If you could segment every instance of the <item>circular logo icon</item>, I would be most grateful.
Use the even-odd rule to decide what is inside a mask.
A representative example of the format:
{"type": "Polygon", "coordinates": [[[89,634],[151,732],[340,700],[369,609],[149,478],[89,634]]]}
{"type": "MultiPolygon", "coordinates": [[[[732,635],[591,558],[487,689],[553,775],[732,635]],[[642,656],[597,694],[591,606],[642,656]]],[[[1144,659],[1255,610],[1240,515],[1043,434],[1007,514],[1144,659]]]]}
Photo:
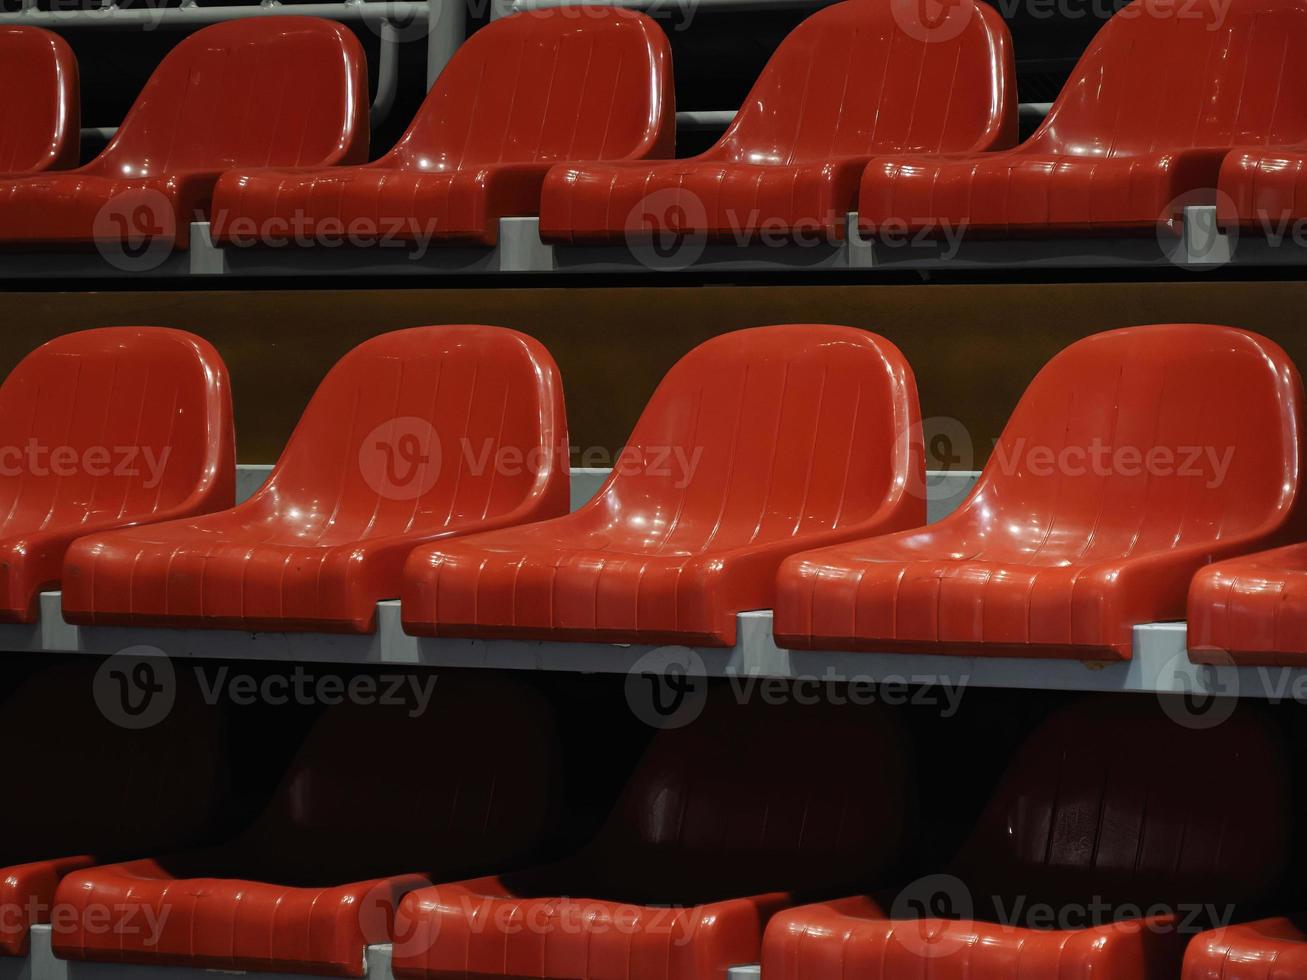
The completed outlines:
{"type": "Polygon", "coordinates": [[[165,194],[150,188],[138,188],[114,195],[98,212],[93,223],[93,237],[97,250],[108,264],[123,272],[140,273],[152,271],[162,265],[173,252],[176,237],[177,223],[172,204],[165,194]]]}
{"type": "Polygon", "coordinates": [[[435,485],[440,472],[442,457],[439,437],[433,426],[424,419],[413,417],[400,417],[382,423],[374,428],[365,438],[359,449],[359,466],[365,482],[381,497],[393,500],[414,500],[427,492],[435,485]]]}
{"type": "Polygon", "coordinates": [[[1211,729],[1227,721],[1237,708],[1240,692],[1239,672],[1231,657],[1222,651],[1205,651],[1209,658],[1217,663],[1195,664],[1190,661],[1187,651],[1181,650],[1169,659],[1157,676],[1163,681],[1172,680],[1175,690],[1171,693],[1162,693],[1158,695],[1160,705],[1164,713],[1174,722],[1188,729],[1211,729]]]}
{"type": "Polygon", "coordinates": [[[420,4],[402,0],[369,0],[367,11],[368,15],[364,22],[370,31],[381,39],[383,44],[408,42],[425,38],[435,29],[442,17],[447,17],[450,3],[462,3],[466,0],[433,0],[424,12],[420,4]]]}
{"type": "Polygon", "coordinates": [[[704,709],[708,693],[706,669],[702,659],[695,650],[681,646],[667,646],[652,650],[640,657],[632,666],[625,680],[626,699],[633,713],[649,726],[660,729],[682,728],[697,719],[704,709]]]}
{"type": "Polygon", "coordinates": [[[1173,199],[1163,208],[1156,225],[1156,237],[1160,251],[1173,264],[1196,270],[1214,269],[1230,262],[1234,255],[1239,233],[1237,223],[1224,230],[1219,226],[1218,213],[1233,211],[1233,201],[1223,191],[1207,188],[1190,190],[1173,199]]]}
{"type": "Polygon", "coordinates": [[[970,0],[890,0],[890,10],[896,24],[903,33],[914,40],[924,43],[951,41],[959,36],[966,27],[973,14],[974,8],[970,0]]]}
{"type": "Polygon", "coordinates": [[[915,880],[903,888],[896,897],[891,908],[890,919],[894,921],[894,939],[910,953],[920,958],[934,958],[953,954],[963,947],[964,943],[951,937],[946,929],[941,929],[941,921],[974,918],[974,909],[970,890],[958,877],[947,874],[932,874],[915,880]]]}
{"type": "Polygon", "coordinates": [[[628,214],[624,225],[626,242],[631,253],[641,265],[653,270],[674,271],[690,268],[702,255],[707,245],[706,227],[707,215],[702,200],[692,191],[681,188],[663,188],[641,198],[628,214]]]}
{"type": "MultiPolygon", "coordinates": [[[[920,437],[925,451],[925,468],[927,472],[967,471],[973,468],[975,463],[973,442],[969,431],[959,419],[948,417],[932,417],[921,420],[910,434],[910,439],[920,437]]],[[[930,478],[919,485],[916,472],[909,475],[908,492],[920,498],[929,496],[930,478]]]]}
{"type": "Polygon", "coordinates": [[[139,645],[127,648],[107,658],[100,666],[93,681],[93,696],[102,715],[112,723],[126,729],[137,730],[147,729],[164,721],[172,710],[176,697],[176,678],[170,659],[160,650],[151,646],[139,645]]]}

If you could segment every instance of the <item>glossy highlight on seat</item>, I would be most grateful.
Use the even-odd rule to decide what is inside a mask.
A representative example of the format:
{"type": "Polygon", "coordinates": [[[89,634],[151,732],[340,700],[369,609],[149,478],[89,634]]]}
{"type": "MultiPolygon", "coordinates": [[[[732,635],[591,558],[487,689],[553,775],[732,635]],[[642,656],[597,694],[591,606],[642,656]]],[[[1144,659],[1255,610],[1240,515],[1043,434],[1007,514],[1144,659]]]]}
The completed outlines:
{"type": "Polygon", "coordinates": [[[366,166],[326,171],[281,171],[240,169],[223,177],[215,193],[214,233],[217,240],[242,245],[258,243],[258,229],[297,219],[304,239],[317,241],[332,228],[362,242],[495,245],[500,217],[538,214],[541,182],[552,165],[573,160],[635,160],[673,155],[675,112],[670,46],[660,27],[646,15],[612,6],[537,8],[490,22],[461,45],[440,75],[404,136],[386,156],[366,166]]]}
{"type": "Polygon", "coordinates": [[[153,850],[190,846],[215,828],[226,781],[225,715],[204,701],[189,672],[178,671],[170,686],[171,708],[164,717],[142,716],[153,724],[137,725],[125,709],[117,713],[113,677],[95,660],[48,668],[26,678],[0,704],[0,740],[21,748],[6,759],[6,776],[18,790],[7,796],[0,818],[0,957],[27,955],[31,925],[50,922],[56,886],[69,872],[153,850]],[[160,792],[161,774],[166,774],[166,791],[160,792]]]}
{"type": "Polygon", "coordinates": [[[113,327],[68,334],[49,341],[23,359],[0,386],[0,554],[0,622],[35,622],[40,591],[59,587],[65,551],[76,538],[112,529],[194,515],[231,505],[235,485],[234,434],[226,366],[209,343],[184,331],[153,327],[113,327]]]}
{"type": "Polygon", "coordinates": [[[365,946],[392,942],[395,908],[404,893],[444,877],[487,872],[529,859],[548,826],[551,767],[557,751],[552,712],[543,697],[510,679],[428,674],[428,703],[345,703],[326,709],[306,739],[270,805],[248,830],[231,842],[208,850],[148,858],[89,869],[66,876],[55,895],[70,924],[53,935],[55,954],[64,959],[354,977],[363,976],[365,946]],[[158,935],[126,925],[142,920],[160,923],[158,935]]]}
{"type": "Polygon", "coordinates": [[[958,510],[929,527],[799,554],[780,567],[773,632],[782,647],[1112,660],[1130,658],[1134,624],[1183,618],[1190,579],[1208,562],[1264,548],[1301,525],[1302,381],[1281,347],[1255,334],[1220,325],[1169,324],[1113,330],[1081,340],[1062,351],[1041,370],[1021,399],[972,492],[958,510]]]}
{"type": "Polygon", "coordinates": [[[1221,163],[1216,204],[1218,226],[1226,230],[1239,229],[1241,233],[1260,234],[1274,240],[1293,235],[1294,225],[1307,216],[1307,152],[1300,138],[1298,147],[1241,147],[1228,154],[1221,163]]]}
{"type": "Polygon", "coordinates": [[[366,57],[356,37],[343,25],[316,18],[291,16],[247,18],[210,25],[181,40],[153,73],[107,147],[88,164],[69,172],[0,182],[0,246],[82,246],[107,243],[131,256],[149,247],[189,247],[189,222],[207,217],[213,186],[222,172],[240,166],[328,166],[366,161],[369,137],[366,57]]]}
{"type": "Polygon", "coordinates": [[[61,170],[76,166],[80,150],[80,95],[78,65],[72,50],[63,39],[49,31],[27,26],[0,25],[0,91],[7,95],[0,103],[0,178],[26,175],[48,170],[61,170]]]}
{"type": "Polygon", "coordinates": [[[1204,932],[1194,938],[1186,948],[1183,963],[1182,980],[1296,980],[1307,975],[1307,933],[1302,916],[1288,917],[1279,916],[1226,926],[1204,932]]]}
{"type": "Polygon", "coordinates": [[[918,155],[877,158],[863,175],[858,204],[860,228],[870,235],[892,230],[962,228],[967,235],[1030,237],[1083,234],[1177,234],[1184,205],[1214,204],[1218,173],[1230,148],[1276,146],[1307,141],[1307,62],[1288,53],[1307,43],[1307,7],[1296,0],[1242,0],[1233,4],[1175,4],[1165,0],[1132,0],[1099,30],[1038,130],[1019,147],[1003,153],[950,159],[918,155]]]}
{"type": "Polygon", "coordinates": [[[761,963],[766,980],[889,980],[927,976],[935,980],[1010,980],[1105,977],[1115,980],[1173,980],[1179,972],[1185,941],[1214,919],[1239,914],[1263,897],[1289,861],[1290,765],[1286,749],[1270,718],[1255,711],[1237,712],[1219,725],[1202,724],[1179,699],[1164,706],[1152,699],[1099,695],[1059,710],[1027,737],[959,855],[943,874],[924,877],[897,892],[864,894],[795,908],[774,916],[765,933],[761,963]],[[1211,793],[1211,772],[1238,774],[1229,792],[1211,793]]]}
{"type": "Polygon", "coordinates": [[[566,418],[558,369],[542,344],[518,332],[497,327],[455,325],[411,328],[374,337],[344,356],[321,383],[264,486],[246,502],[223,512],[118,534],[84,536],[67,555],[63,601],[64,618],[77,623],[367,632],[374,628],[376,602],[399,596],[402,563],[415,546],[440,539],[552,517],[568,510],[569,482],[566,418]]]}
{"type": "Polygon", "coordinates": [[[729,966],[756,962],[763,929],[770,915],[796,901],[792,892],[827,888],[881,873],[897,854],[905,824],[906,742],[893,715],[882,705],[735,704],[725,688],[710,693],[702,714],[680,727],[659,730],[596,839],[574,856],[550,866],[424,888],[408,894],[398,910],[392,966],[397,977],[466,980],[491,977],[548,980],[722,980],[729,966]],[[849,768],[849,757],[876,759],[874,766],[849,768]]]}
{"type": "Polygon", "coordinates": [[[788,324],[733,332],[709,340],[681,359],[657,388],[608,479],[590,502],[564,518],[416,549],[405,566],[401,608],[405,630],[420,635],[733,645],[738,612],[771,606],[775,571],[782,558],[806,547],[920,525],[925,519],[924,463],[915,380],[899,350],[882,337],[850,327],[788,324]]]}
{"type": "Polygon", "coordinates": [[[1224,664],[1301,666],[1307,663],[1307,544],[1300,543],[1215,563],[1201,570],[1192,581],[1188,595],[1187,642],[1191,660],[1198,663],[1224,664]]]}
{"type": "Polygon", "coordinates": [[[785,39],[770,60],[726,132],[712,148],[696,157],[656,163],[560,164],[545,179],[540,210],[542,238],[563,243],[601,243],[649,237],[704,236],[713,241],[746,242],[764,234],[842,239],[846,212],[853,210],[859,177],[871,157],[885,153],[978,152],[1011,146],[1016,137],[1016,83],[1010,37],[1002,18],[988,4],[963,0],[950,4],[943,24],[932,27],[921,20],[922,5],[906,0],[850,0],[813,13],[785,39]]]}

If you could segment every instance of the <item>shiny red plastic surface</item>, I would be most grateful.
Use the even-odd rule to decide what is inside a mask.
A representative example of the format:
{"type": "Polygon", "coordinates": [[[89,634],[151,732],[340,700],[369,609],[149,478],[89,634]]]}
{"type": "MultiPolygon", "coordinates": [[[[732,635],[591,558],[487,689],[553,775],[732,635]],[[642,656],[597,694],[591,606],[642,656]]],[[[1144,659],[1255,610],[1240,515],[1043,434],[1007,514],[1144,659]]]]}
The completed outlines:
{"type": "Polygon", "coordinates": [[[1260,898],[1288,861],[1290,780],[1287,752],[1266,717],[1237,714],[1218,725],[1199,728],[1161,710],[1154,700],[1095,696],[1060,711],[1029,736],[954,864],[943,874],[912,883],[895,898],[860,896],[792,909],[773,917],[764,938],[761,973],[769,980],[899,980],[908,976],[938,980],[1010,980],[1105,977],[1111,980],[1172,980],[1178,974],[1184,941],[1212,915],[1237,914],[1241,903],[1260,898]],[[1238,774],[1238,792],[1211,794],[1208,777],[1215,771],[1238,774]],[[1091,736],[1111,731],[1110,740],[1091,736]]]}
{"type": "Polygon", "coordinates": [[[76,927],[55,932],[54,949],[61,958],[145,964],[178,964],[215,969],[362,976],[366,945],[390,942],[399,897],[439,876],[476,873],[513,864],[528,855],[546,828],[551,761],[556,750],[552,714],[543,698],[509,680],[487,681],[441,674],[427,709],[414,714],[417,703],[383,707],[346,704],[326,710],[306,740],[269,808],[240,839],[211,850],[99,867],[65,877],[55,897],[75,911],[76,927]],[[144,929],[127,930],[128,918],[163,922],[157,938],[144,929]]]}
{"type": "Polygon", "coordinates": [[[48,31],[32,27],[5,25],[0,27],[0,91],[7,95],[0,103],[0,176],[9,177],[77,166],[80,149],[80,93],[77,61],[71,49],[63,39],[48,31]]]}
{"type": "Polygon", "coordinates": [[[1186,949],[1183,962],[1182,980],[1300,980],[1307,975],[1307,932],[1303,931],[1303,918],[1275,917],[1211,930],[1194,937],[1186,949]]]}
{"type": "Polygon", "coordinates": [[[590,502],[564,518],[415,550],[405,566],[402,613],[406,631],[422,635],[527,637],[622,642],[688,642],[728,646],[734,644],[737,612],[771,606],[776,567],[784,557],[807,547],[918,525],[924,521],[924,464],[915,379],[898,349],[881,337],[849,327],[790,325],[741,330],[711,339],[684,357],[660,383],[603,487],[590,502]]]}
{"type": "Polygon", "coordinates": [[[1222,161],[1218,183],[1217,218],[1222,229],[1240,226],[1250,232],[1259,232],[1270,237],[1293,235],[1293,224],[1307,215],[1307,154],[1300,145],[1296,148],[1241,148],[1228,154],[1222,161]]]}
{"type": "Polygon", "coordinates": [[[117,327],[67,334],[45,344],[22,360],[0,386],[0,572],[0,622],[34,622],[41,590],[59,587],[65,551],[76,538],[112,529],[204,513],[232,504],[235,478],[233,421],[226,369],[216,351],[203,339],[178,330],[149,327],[117,327]]]}
{"type": "Polygon", "coordinates": [[[780,645],[800,648],[898,651],[1108,660],[1131,657],[1133,624],[1183,618],[1188,585],[1195,572],[1213,560],[1264,548],[1296,521],[1301,478],[1302,382],[1281,347],[1255,334],[1218,325],[1169,324],[1122,329],[1096,335],[1069,346],[1044,366],[1022,397],[970,496],[954,513],[926,528],[799,554],[779,570],[774,630],[780,645]]]}
{"type": "Polygon", "coordinates": [[[1187,641],[1191,659],[1196,662],[1302,666],[1307,663],[1307,544],[1298,544],[1219,562],[1201,570],[1192,581],[1189,592],[1187,641]]]}
{"type": "Polygon", "coordinates": [[[369,140],[366,57],[357,39],[345,25],[299,16],[250,18],[207,26],[181,41],[153,73],[105,150],[89,163],[71,172],[0,182],[0,245],[83,245],[99,242],[124,242],[133,250],[145,242],[189,246],[189,223],[208,214],[213,186],[222,172],[238,166],[322,166],[366,160],[369,140]]]}
{"type": "Polygon", "coordinates": [[[0,956],[25,956],[31,924],[50,922],[56,885],[65,875],[100,862],[150,850],[190,845],[214,825],[223,788],[220,776],[226,764],[222,714],[201,701],[198,690],[181,671],[169,692],[175,701],[164,719],[136,730],[121,723],[128,715],[111,716],[116,695],[111,674],[97,677],[100,661],[64,665],[30,677],[0,704],[0,740],[21,748],[6,761],[6,777],[23,790],[7,795],[0,821],[0,956]]]}
{"type": "Polygon", "coordinates": [[[70,622],[365,632],[373,630],[376,602],[399,596],[402,564],[414,546],[437,539],[552,517],[567,511],[569,491],[567,432],[561,384],[555,363],[540,343],[515,331],[494,327],[457,325],[414,328],[374,337],[342,358],[319,387],[265,485],[249,500],[219,514],[80,539],[66,558],[63,613],[70,622]]]}
{"type": "Polygon", "coordinates": [[[859,178],[872,155],[894,152],[976,152],[1011,146],[1016,137],[1016,84],[1010,37],[1002,18],[987,4],[961,0],[951,5],[941,34],[919,20],[921,5],[900,0],[854,0],[829,7],[807,18],[777,49],[721,140],[700,156],[655,164],[630,163],[559,165],[545,179],[540,213],[542,238],[565,242],[602,242],[649,235],[695,234],[714,240],[746,241],[764,233],[842,238],[846,212],[853,210],[859,178]]]}
{"type": "Polygon", "coordinates": [[[704,713],[683,727],[658,732],[599,836],[577,855],[553,866],[421,889],[404,898],[397,917],[393,964],[396,976],[470,980],[481,977],[569,980],[723,980],[727,966],[756,962],[762,931],[771,914],[794,902],[790,890],[836,885],[879,873],[897,854],[905,818],[905,745],[882,706],[734,705],[726,696],[709,700],[704,713]],[[849,770],[848,758],[876,759],[875,765],[849,770]]]}
{"type": "Polygon", "coordinates": [[[670,47],[656,22],[634,11],[596,6],[537,9],[491,22],[458,48],[396,147],[375,163],[355,168],[301,172],[242,170],[224,176],[215,193],[214,232],[217,239],[247,245],[258,241],[257,229],[297,219],[306,240],[319,240],[331,229],[360,241],[496,244],[499,217],[538,214],[541,182],[551,166],[562,161],[639,159],[672,155],[676,133],[670,47]]]}
{"type": "Polygon", "coordinates": [[[1307,40],[1307,9],[1295,0],[1251,0],[1229,5],[1183,5],[1164,0],[1135,0],[1112,17],[1091,43],[1039,129],[1021,146],[1000,154],[947,159],[916,155],[876,159],[863,176],[858,206],[860,225],[865,232],[904,226],[938,230],[945,222],[977,235],[1148,234],[1177,228],[1183,205],[1212,203],[1223,157],[1230,148],[1303,142],[1307,128],[1307,62],[1284,53],[1307,40]]]}

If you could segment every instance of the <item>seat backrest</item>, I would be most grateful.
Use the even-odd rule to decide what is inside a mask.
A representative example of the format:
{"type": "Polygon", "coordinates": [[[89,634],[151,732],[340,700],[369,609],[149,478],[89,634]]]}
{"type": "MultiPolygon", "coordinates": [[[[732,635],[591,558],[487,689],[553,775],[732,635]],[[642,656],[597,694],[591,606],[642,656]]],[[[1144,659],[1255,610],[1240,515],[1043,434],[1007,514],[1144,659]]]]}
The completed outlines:
{"type": "Polygon", "coordinates": [[[206,703],[191,671],[178,668],[167,682],[157,675],[160,690],[154,697],[172,699],[158,704],[139,699],[142,688],[130,674],[137,665],[123,668],[129,676],[115,675],[116,666],[97,662],[65,664],[30,676],[0,704],[0,740],[11,748],[3,767],[10,786],[0,810],[0,865],[89,854],[106,859],[128,858],[188,845],[215,827],[226,791],[227,759],[225,716],[216,706],[206,703]],[[122,707],[144,709],[137,715],[122,707]]]}
{"type": "Polygon", "coordinates": [[[811,15],[789,34],[770,59],[731,125],[707,156],[735,161],[784,164],[881,153],[982,151],[1010,146],[1016,140],[1016,83],[1010,35],[1001,17],[987,3],[962,0],[950,5],[950,14],[938,33],[912,20],[914,10],[925,5],[903,0],[847,0],[811,15]]]}
{"type": "Polygon", "coordinates": [[[0,385],[0,534],[11,536],[108,520],[127,526],[184,506],[190,514],[229,505],[235,490],[234,429],[226,366],[208,341],[183,331],[156,327],[112,327],[67,334],[51,340],[24,358],[0,385]]]}
{"type": "Polygon", "coordinates": [[[751,702],[737,703],[732,688],[714,688],[702,713],[685,726],[658,731],[590,851],[594,864],[622,877],[621,887],[657,891],[659,883],[679,901],[856,882],[894,860],[904,831],[909,751],[896,717],[881,705],[849,705],[751,702]]]}
{"type": "Polygon", "coordinates": [[[482,164],[557,162],[671,156],[674,147],[675,111],[670,47],[661,29],[648,17],[630,10],[592,6],[553,8],[523,12],[487,24],[460,46],[430,91],[409,128],[385,161],[392,165],[421,170],[450,171],[482,164]]]}
{"type": "MultiPolygon", "coordinates": [[[[1282,739],[1260,710],[1240,711],[1216,725],[1198,717],[1186,724],[1182,706],[1168,714],[1154,698],[1097,695],[1074,703],[1049,717],[1024,742],[959,855],[955,868],[980,903],[992,897],[1025,896],[1028,903],[1085,903],[1096,896],[1113,905],[1199,902],[1235,903],[1259,896],[1286,867],[1290,829],[1290,769],[1282,739]]],[[[995,910],[977,905],[975,914],[988,918],[995,910]]]]}
{"type": "Polygon", "coordinates": [[[1167,324],[1112,330],[1076,342],[1047,362],[1023,394],[970,497],[946,521],[984,521],[991,529],[982,548],[1021,552],[1034,562],[1045,552],[1061,557],[1070,549],[1085,562],[1213,542],[1239,534],[1272,534],[1297,517],[1302,446],[1302,383],[1292,362],[1278,345],[1258,335],[1229,327],[1195,324],[1167,324]]]}
{"type": "Polygon", "coordinates": [[[569,452],[561,381],[554,360],[539,342],[513,330],[489,326],[454,325],[411,328],[374,337],[352,350],[332,368],[312,398],[267,483],[246,505],[252,509],[296,510],[301,537],[323,544],[400,534],[435,534],[444,527],[516,514],[525,519],[566,513],[569,487],[569,452]]]}
{"type": "Polygon", "coordinates": [[[1035,150],[1098,157],[1141,154],[1194,147],[1293,144],[1307,139],[1307,61],[1295,54],[1307,43],[1307,5],[1298,0],[1240,0],[1236,3],[1177,4],[1167,0],[1134,0],[1110,18],[1089,45],[1030,144],[1035,150]]]}
{"type": "Polygon", "coordinates": [[[395,688],[385,678],[366,696],[378,703],[364,705],[359,697],[324,711],[291,764],[271,804],[245,836],[242,848],[269,860],[268,880],[312,880],[327,853],[336,882],[403,872],[441,872],[452,877],[496,870],[496,864],[520,858],[537,843],[548,827],[558,750],[552,707],[541,695],[511,678],[416,671],[395,688]]]}
{"type": "Polygon", "coordinates": [[[366,161],[369,137],[366,57],[356,37],[342,25],[315,17],[250,17],[208,26],[183,39],[154,71],[109,145],[87,168],[104,175],[137,177],[192,170],[220,171],[239,166],[323,166],[366,161]]]}
{"type": "Polygon", "coordinates": [[[80,93],[77,61],[71,49],[63,39],[50,32],[33,27],[0,25],[0,174],[11,176],[72,167],[77,164],[80,150],[80,93]]]}
{"type": "Polygon", "coordinates": [[[783,325],[737,331],[712,338],[683,357],[663,379],[642,414],[608,481],[585,507],[597,513],[649,515],[648,534],[663,537],[666,553],[741,546],[856,525],[925,480],[915,378],[898,348],[880,336],[854,328],[825,325],[783,325]]]}

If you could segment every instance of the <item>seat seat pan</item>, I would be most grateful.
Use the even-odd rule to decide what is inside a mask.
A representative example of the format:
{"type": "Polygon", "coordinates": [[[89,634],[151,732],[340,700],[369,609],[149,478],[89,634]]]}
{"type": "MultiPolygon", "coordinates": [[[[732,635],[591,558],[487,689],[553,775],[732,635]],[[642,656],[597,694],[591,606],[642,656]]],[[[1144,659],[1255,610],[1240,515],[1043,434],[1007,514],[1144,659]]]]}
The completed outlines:
{"type": "Polygon", "coordinates": [[[1234,150],[1222,162],[1218,183],[1217,218],[1222,228],[1241,227],[1267,235],[1292,234],[1293,229],[1286,224],[1307,216],[1307,148],[1258,148],[1234,150]]]}
{"type": "Polygon", "coordinates": [[[859,896],[826,903],[801,906],[781,912],[769,923],[764,942],[761,970],[773,980],[822,980],[834,976],[858,976],[873,980],[894,980],[899,977],[928,975],[934,980],[1023,980],[1052,977],[1103,976],[1118,980],[1158,980],[1173,976],[1179,964],[1183,940],[1177,936],[1173,917],[1128,920],[1082,929],[1032,929],[973,920],[929,918],[895,920],[875,899],[859,896]]]}
{"type": "Polygon", "coordinates": [[[1188,613],[1188,643],[1191,659],[1198,663],[1291,666],[1307,665],[1307,545],[1299,544],[1235,558],[1208,566],[1196,575],[1190,587],[1188,613]]]}
{"type": "Polygon", "coordinates": [[[308,170],[257,169],[232,171],[222,177],[214,193],[214,240],[236,244],[331,243],[330,239],[378,243],[436,242],[495,245],[500,217],[536,215],[539,207],[539,186],[550,164],[497,164],[450,170],[426,170],[396,165],[384,159],[372,165],[308,170]]]}
{"type": "MultiPolygon", "coordinates": [[[[1193,149],[1123,156],[1078,156],[1022,149],[978,155],[890,156],[874,159],[863,174],[858,201],[859,227],[870,235],[881,229],[942,230],[946,227],[985,237],[1061,235],[1153,234],[1179,216],[1172,207],[1180,197],[1213,188],[1224,150],[1193,149]]],[[[1187,197],[1182,204],[1204,203],[1187,197]]]]}
{"type": "Polygon", "coordinates": [[[103,242],[121,243],[123,248],[169,245],[183,250],[189,246],[190,222],[207,214],[216,173],[181,173],[141,179],[123,179],[80,170],[25,177],[0,184],[0,246],[85,246],[103,242]]]}
{"type": "Polygon", "coordinates": [[[545,179],[540,208],[541,236],[547,240],[582,244],[621,241],[635,233],[661,232],[700,235],[715,242],[744,244],[765,234],[793,234],[832,239],[843,238],[845,214],[854,208],[858,179],[869,158],[864,156],[784,164],[762,164],[703,158],[667,161],[564,165],[553,168],[545,179]]]}
{"type": "Polygon", "coordinates": [[[1159,597],[1147,608],[1137,608],[1132,570],[1146,571],[1153,558],[1147,554],[1108,560],[1084,560],[1073,553],[983,554],[965,534],[951,533],[948,524],[798,554],[786,562],[779,574],[774,628],[778,643],[798,648],[1111,660],[1131,657],[1133,623],[1182,616],[1183,596],[1159,597]]]}
{"type": "Polygon", "coordinates": [[[1307,937],[1298,921],[1285,917],[1274,917],[1220,928],[1201,933],[1190,942],[1185,952],[1182,980],[1295,980],[1307,974],[1307,937]]]}
{"type": "Polygon", "coordinates": [[[324,887],[295,887],[219,877],[178,878],[161,861],[147,859],[95,868],[66,877],[56,897],[75,911],[76,929],[54,930],[53,946],[59,958],[141,964],[178,963],[209,969],[302,973],[352,977],[363,976],[365,946],[390,941],[396,905],[405,893],[430,881],[420,874],[399,875],[324,887]]]}
{"type": "MultiPolygon", "coordinates": [[[[563,980],[711,980],[725,975],[726,968],[755,960],[766,921],[775,911],[792,903],[787,893],[769,893],[695,905],[629,903],[586,894],[564,896],[543,894],[529,887],[525,896],[496,876],[414,890],[403,899],[397,917],[394,971],[398,977],[506,977],[563,980]]],[[[527,875],[530,884],[544,884],[549,874],[527,875]]]]}
{"type": "Polygon", "coordinates": [[[0,907],[8,911],[0,922],[0,956],[24,957],[28,952],[28,933],[32,925],[49,921],[56,888],[63,877],[72,872],[95,865],[95,857],[82,855],[57,859],[22,863],[0,868],[0,907]]]}

